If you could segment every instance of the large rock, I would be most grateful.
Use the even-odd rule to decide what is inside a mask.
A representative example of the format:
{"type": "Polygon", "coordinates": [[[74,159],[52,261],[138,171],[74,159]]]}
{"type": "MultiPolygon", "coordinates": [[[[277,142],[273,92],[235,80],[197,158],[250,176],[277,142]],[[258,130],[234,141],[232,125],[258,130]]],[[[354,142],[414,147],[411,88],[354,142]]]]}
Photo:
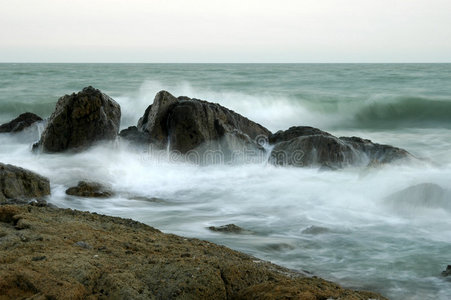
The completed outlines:
{"type": "Polygon", "coordinates": [[[333,168],[341,168],[347,166],[365,166],[389,163],[402,159],[410,159],[414,157],[405,150],[388,145],[383,145],[374,143],[369,140],[353,137],[344,137],[338,138],[328,133],[312,127],[300,126],[296,127],[292,127],[285,131],[279,131],[269,137],[269,142],[274,146],[270,156],[270,162],[277,165],[310,166],[325,166],[333,168]]]}
{"type": "Polygon", "coordinates": [[[13,132],[11,133],[19,132],[29,127],[35,123],[39,121],[42,121],[42,118],[35,114],[28,112],[27,112],[18,116],[18,117],[11,121],[7,123],[0,125],[0,133],[4,133],[13,132]]]}
{"type": "Polygon", "coordinates": [[[148,134],[149,140],[163,148],[169,146],[170,150],[174,150],[185,154],[191,150],[196,150],[200,153],[212,150],[220,150],[227,156],[232,155],[234,151],[246,151],[258,153],[263,150],[257,141],[261,138],[266,139],[271,133],[266,128],[218,104],[186,97],[175,97],[165,91],[161,91],[156,96],[152,105],[147,108],[143,117],[139,120],[137,128],[139,132],[148,134]]]}
{"type": "Polygon", "coordinates": [[[286,269],[230,249],[207,242],[163,233],[155,229],[135,221],[70,210],[26,206],[2,206],[0,210],[0,299],[385,299],[374,293],[349,290],[322,279],[286,269]]]}
{"type": "Polygon", "coordinates": [[[161,91],[155,96],[153,104],[148,107],[143,115],[138,122],[138,131],[146,133],[149,135],[149,139],[152,138],[161,145],[165,145],[168,140],[168,135],[167,120],[170,107],[174,104],[178,102],[178,99],[166,91],[161,91]]]}
{"type": "Polygon", "coordinates": [[[118,103],[108,96],[97,89],[90,87],[84,88],[81,92],[63,96],[58,100],[55,110],[51,116],[38,144],[34,146],[35,149],[39,147],[46,152],[59,152],[67,150],[81,150],[101,140],[114,140],[117,136],[120,124],[121,111],[118,103]]]}
{"type": "Polygon", "coordinates": [[[7,164],[0,163],[0,203],[19,202],[25,202],[31,199],[45,196],[50,194],[50,185],[48,179],[28,170],[22,168],[7,164]]]}

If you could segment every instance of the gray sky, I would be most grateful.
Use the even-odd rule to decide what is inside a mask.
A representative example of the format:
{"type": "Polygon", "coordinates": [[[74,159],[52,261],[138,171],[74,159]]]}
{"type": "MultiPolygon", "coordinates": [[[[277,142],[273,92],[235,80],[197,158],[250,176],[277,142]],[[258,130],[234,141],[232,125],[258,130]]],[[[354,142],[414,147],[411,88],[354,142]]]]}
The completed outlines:
{"type": "Polygon", "coordinates": [[[0,0],[0,62],[451,62],[451,0],[236,0],[35,0],[0,0]]]}

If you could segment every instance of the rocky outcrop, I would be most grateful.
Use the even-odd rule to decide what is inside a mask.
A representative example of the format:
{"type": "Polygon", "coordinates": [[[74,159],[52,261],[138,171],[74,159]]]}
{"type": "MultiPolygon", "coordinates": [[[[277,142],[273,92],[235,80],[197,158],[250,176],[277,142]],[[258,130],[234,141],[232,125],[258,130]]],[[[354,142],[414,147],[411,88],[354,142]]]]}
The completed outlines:
{"type": "Polygon", "coordinates": [[[151,139],[162,147],[166,147],[169,144],[171,150],[179,151],[183,154],[195,149],[212,150],[218,150],[226,152],[230,152],[236,150],[251,150],[260,151],[262,150],[256,141],[260,136],[265,137],[270,136],[270,131],[258,124],[218,104],[197,99],[193,99],[186,97],[180,97],[176,98],[166,91],[161,91],[156,96],[152,105],[148,107],[143,117],[139,120],[137,128],[141,132],[147,133],[151,139]]]}
{"type": "Polygon", "coordinates": [[[11,121],[7,123],[0,125],[0,133],[7,133],[11,132],[12,133],[19,132],[29,127],[33,124],[37,122],[42,121],[42,118],[35,114],[28,112],[27,112],[18,116],[18,117],[11,121]]]}
{"type": "Polygon", "coordinates": [[[90,87],[84,88],[81,92],[63,96],[58,100],[55,110],[51,116],[39,142],[35,144],[34,149],[40,148],[45,152],[59,152],[67,150],[77,150],[84,149],[101,140],[114,140],[118,133],[120,122],[121,112],[119,104],[111,98],[97,89],[90,87]]]}
{"type": "Polygon", "coordinates": [[[107,198],[112,196],[113,192],[101,184],[100,183],[92,182],[80,181],[77,186],[68,188],[66,191],[66,194],[74,196],[82,197],[97,198],[107,198]]]}
{"type": "Polygon", "coordinates": [[[341,168],[347,166],[364,166],[389,163],[402,159],[411,159],[414,157],[406,151],[402,149],[387,145],[376,144],[368,140],[355,137],[344,137],[338,138],[324,131],[311,127],[297,126],[299,127],[292,127],[285,131],[280,131],[274,134],[269,137],[269,142],[273,147],[270,157],[270,162],[276,165],[289,165],[301,167],[306,166],[324,166],[332,168],[341,168]]]}
{"type": "Polygon", "coordinates": [[[28,206],[0,206],[0,293],[2,299],[371,299],[385,299],[381,296],[368,292],[353,291],[321,279],[292,271],[212,243],[165,234],[155,229],[135,221],[70,210],[28,206]]]}
{"type": "Polygon", "coordinates": [[[0,204],[9,203],[15,203],[26,202],[34,198],[42,197],[50,194],[50,185],[48,179],[28,170],[22,168],[7,164],[0,163],[0,204]]]}

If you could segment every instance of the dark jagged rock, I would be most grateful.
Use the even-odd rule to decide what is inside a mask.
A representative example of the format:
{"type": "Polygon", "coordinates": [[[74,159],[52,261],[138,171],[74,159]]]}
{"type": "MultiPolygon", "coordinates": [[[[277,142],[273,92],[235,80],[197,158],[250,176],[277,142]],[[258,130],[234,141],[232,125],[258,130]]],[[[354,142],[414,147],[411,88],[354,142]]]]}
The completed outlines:
{"type": "Polygon", "coordinates": [[[35,114],[28,112],[27,112],[18,116],[18,117],[11,121],[7,123],[0,125],[0,133],[2,133],[13,132],[11,133],[19,132],[29,127],[33,124],[39,121],[42,121],[42,118],[35,114]]]}
{"type": "Polygon", "coordinates": [[[308,136],[317,135],[328,136],[332,136],[332,135],[326,132],[319,129],[307,126],[294,126],[292,127],[291,127],[287,130],[283,131],[281,130],[269,136],[268,140],[270,144],[276,144],[282,142],[289,141],[292,139],[302,136],[308,136]]]}
{"type": "Polygon", "coordinates": [[[300,272],[293,271],[236,251],[204,241],[163,233],[153,228],[135,221],[64,209],[26,206],[0,206],[0,299],[7,299],[344,299],[352,300],[363,299],[386,299],[378,294],[345,289],[334,283],[300,272]]]}
{"type": "Polygon", "coordinates": [[[196,99],[185,97],[176,98],[166,91],[161,91],[156,96],[152,105],[148,107],[144,115],[138,123],[138,130],[149,134],[160,146],[164,147],[170,144],[170,149],[185,153],[194,149],[198,150],[203,147],[205,151],[210,150],[232,151],[238,149],[242,150],[245,149],[258,151],[262,150],[255,140],[261,136],[267,137],[271,134],[266,128],[218,104],[196,99]]]}
{"type": "Polygon", "coordinates": [[[276,165],[290,165],[302,167],[307,166],[316,166],[327,167],[333,169],[352,165],[356,166],[381,164],[390,163],[402,159],[411,159],[414,157],[406,151],[402,149],[387,145],[376,144],[368,140],[355,137],[344,137],[338,138],[326,132],[315,128],[298,126],[299,127],[292,127],[285,131],[280,131],[270,136],[268,141],[274,146],[270,156],[270,162],[276,165]]]}
{"type": "Polygon", "coordinates": [[[99,183],[93,182],[80,181],[77,186],[74,187],[70,187],[70,188],[66,190],[66,194],[74,196],[84,197],[99,198],[107,198],[112,196],[113,192],[109,190],[105,187],[99,183]]]}
{"type": "Polygon", "coordinates": [[[228,225],[216,226],[212,226],[208,227],[209,230],[218,232],[229,233],[241,233],[244,231],[243,228],[240,227],[234,224],[226,224],[228,225]]]}
{"type": "Polygon", "coordinates": [[[442,275],[442,276],[446,277],[451,275],[451,265],[448,265],[446,269],[446,270],[441,273],[442,275]]]}
{"type": "Polygon", "coordinates": [[[0,204],[9,203],[17,203],[26,202],[34,198],[42,197],[50,194],[50,185],[48,179],[28,170],[22,168],[7,164],[0,163],[0,204]]]}
{"type": "Polygon", "coordinates": [[[414,158],[410,153],[403,149],[395,147],[389,145],[385,145],[374,143],[370,140],[357,137],[340,137],[340,139],[349,145],[353,147],[353,149],[358,151],[367,155],[371,162],[376,162],[380,164],[390,163],[397,160],[409,158],[414,158]]]}
{"type": "Polygon", "coordinates": [[[168,135],[167,120],[170,109],[172,105],[178,102],[178,99],[166,91],[160,91],[155,97],[153,103],[146,110],[142,118],[138,122],[138,126],[139,131],[143,132],[148,133],[150,137],[156,141],[159,145],[164,147],[167,143],[168,139],[168,135]]]}
{"type": "Polygon", "coordinates": [[[90,146],[97,141],[106,140],[114,140],[118,134],[121,114],[120,106],[111,98],[97,89],[90,87],[84,88],[81,92],[63,96],[58,100],[55,110],[51,116],[39,142],[33,146],[35,150],[39,148],[46,152],[59,152],[67,150],[80,150],[90,146]]]}
{"type": "Polygon", "coordinates": [[[147,132],[139,131],[137,127],[135,126],[131,126],[126,129],[122,130],[119,134],[120,137],[132,143],[139,144],[143,144],[151,142],[151,140],[150,136],[147,132]]]}

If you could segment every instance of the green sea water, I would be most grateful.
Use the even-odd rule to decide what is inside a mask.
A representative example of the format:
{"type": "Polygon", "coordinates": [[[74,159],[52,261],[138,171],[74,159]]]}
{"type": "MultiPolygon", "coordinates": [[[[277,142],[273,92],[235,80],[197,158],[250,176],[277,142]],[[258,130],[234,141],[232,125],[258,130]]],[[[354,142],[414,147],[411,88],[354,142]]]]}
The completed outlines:
{"type": "Polygon", "coordinates": [[[0,135],[0,161],[28,168],[50,178],[52,185],[52,195],[48,201],[62,207],[68,207],[136,219],[167,232],[206,239],[294,269],[305,270],[348,287],[377,291],[392,299],[448,299],[451,294],[451,281],[439,275],[451,261],[451,204],[430,205],[438,202],[433,195],[422,202],[396,201],[388,203],[386,197],[407,187],[422,183],[434,183],[446,190],[451,189],[451,64],[0,64],[0,123],[7,122],[26,110],[47,118],[51,114],[59,97],[81,90],[85,86],[92,85],[114,98],[122,107],[121,128],[135,125],[159,90],[167,90],[176,96],[184,95],[219,103],[265,126],[273,132],[296,125],[315,126],[339,136],[360,136],[377,142],[403,147],[422,160],[420,164],[390,166],[370,170],[353,168],[335,172],[320,172],[316,169],[279,168],[264,164],[217,165],[201,166],[181,163],[135,151],[122,144],[100,146],[79,154],[31,154],[30,145],[38,136],[22,139],[5,134],[0,135]],[[107,200],[77,198],[65,195],[64,190],[83,179],[100,181],[113,187],[117,196],[107,200]],[[249,235],[223,235],[208,231],[207,226],[234,223],[253,232],[249,235]],[[314,235],[306,228],[323,228],[314,235]],[[153,196],[162,200],[152,201],[153,196]]]}

